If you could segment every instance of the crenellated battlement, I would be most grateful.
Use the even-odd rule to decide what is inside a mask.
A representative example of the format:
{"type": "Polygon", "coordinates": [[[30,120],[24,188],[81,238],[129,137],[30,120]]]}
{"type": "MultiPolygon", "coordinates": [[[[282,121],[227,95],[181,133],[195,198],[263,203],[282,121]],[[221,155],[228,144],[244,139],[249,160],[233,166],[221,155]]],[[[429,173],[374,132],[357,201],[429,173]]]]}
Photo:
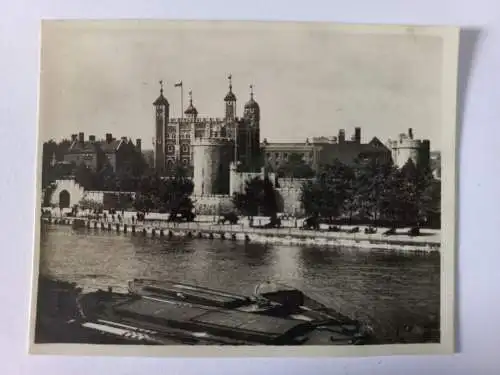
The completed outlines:
{"type": "Polygon", "coordinates": [[[223,146],[233,142],[232,141],[231,138],[227,137],[204,137],[206,136],[202,137],[195,138],[193,142],[192,141],[192,146],[223,146]]]}
{"type": "Polygon", "coordinates": [[[169,124],[181,124],[202,123],[223,124],[227,123],[225,122],[227,121],[223,118],[215,117],[217,118],[201,117],[197,117],[195,118],[170,118],[169,120],[169,124]]]}
{"type": "Polygon", "coordinates": [[[422,146],[422,141],[418,139],[414,139],[413,133],[413,129],[409,128],[407,133],[400,133],[396,140],[389,139],[387,143],[388,146],[393,149],[418,149],[422,146]]]}
{"type": "Polygon", "coordinates": [[[402,148],[409,149],[419,149],[422,143],[421,140],[416,140],[405,138],[398,140],[389,140],[388,145],[393,149],[404,149],[402,148]]]}

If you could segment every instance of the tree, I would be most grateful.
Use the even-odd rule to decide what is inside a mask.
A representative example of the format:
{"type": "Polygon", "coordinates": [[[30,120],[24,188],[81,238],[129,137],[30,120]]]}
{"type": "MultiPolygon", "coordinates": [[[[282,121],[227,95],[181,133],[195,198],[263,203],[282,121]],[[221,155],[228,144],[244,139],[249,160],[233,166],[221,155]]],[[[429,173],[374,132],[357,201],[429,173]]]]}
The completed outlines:
{"type": "Polygon", "coordinates": [[[87,199],[83,198],[85,199],[80,200],[79,205],[80,208],[84,210],[90,210],[94,211],[94,210],[98,211],[103,209],[104,208],[102,203],[87,199]]]}
{"type": "Polygon", "coordinates": [[[405,182],[401,171],[397,169],[393,169],[387,177],[385,187],[380,196],[380,216],[386,220],[392,222],[394,227],[403,222],[407,216],[405,205],[405,201],[408,196],[407,191],[405,191],[405,182]]]}
{"type": "Polygon", "coordinates": [[[276,217],[279,209],[278,204],[277,193],[272,183],[267,176],[265,178],[255,177],[246,182],[244,190],[244,193],[236,193],[233,197],[233,202],[236,208],[243,214],[247,216],[252,217],[260,214],[274,218],[276,217]]]}
{"type": "Polygon", "coordinates": [[[332,164],[322,166],[319,175],[313,180],[305,182],[302,187],[301,197],[301,201],[307,214],[314,216],[320,216],[331,220],[341,215],[345,210],[345,206],[347,199],[352,195],[352,186],[353,170],[336,159],[332,164]]]}
{"type": "Polygon", "coordinates": [[[440,180],[432,179],[432,180],[425,189],[422,194],[422,210],[427,222],[432,225],[440,227],[441,207],[441,184],[440,180]]]}
{"type": "Polygon", "coordinates": [[[86,190],[93,190],[95,183],[95,176],[91,169],[84,164],[79,164],[75,169],[75,181],[79,184],[86,190]]]}
{"type": "Polygon", "coordinates": [[[258,215],[259,211],[259,201],[260,193],[262,189],[262,181],[259,177],[255,177],[245,183],[244,193],[235,193],[233,197],[233,202],[236,208],[244,215],[251,217],[258,215]]]}
{"type": "Polygon", "coordinates": [[[347,205],[351,210],[351,216],[353,212],[360,218],[365,218],[371,220],[376,223],[380,217],[383,209],[384,199],[393,198],[387,194],[392,189],[388,184],[392,181],[391,174],[395,173],[396,169],[391,160],[387,160],[378,158],[369,158],[367,159],[357,160],[354,167],[354,174],[351,187],[351,193],[347,200],[347,205]]]}
{"type": "Polygon", "coordinates": [[[279,166],[277,170],[278,177],[295,178],[311,178],[314,176],[314,172],[310,165],[305,162],[302,155],[295,153],[291,153],[286,162],[279,166]]]}
{"type": "Polygon", "coordinates": [[[52,184],[48,184],[44,190],[43,198],[42,199],[42,206],[45,207],[49,207],[51,204],[51,200],[53,193],[54,192],[56,188],[55,184],[50,183],[52,184]]]}
{"type": "Polygon", "coordinates": [[[174,215],[180,212],[191,211],[193,207],[193,203],[190,197],[193,191],[193,184],[190,178],[186,177],[184,170],[180,168],[176,170],[177,175],[167,178],[162,178],[154,172],[145,176],[138,182],[138,186],[134,203],[134,207],[141,212],[147,213],[156,208],[161,212],[169,212],[174,215]]]}

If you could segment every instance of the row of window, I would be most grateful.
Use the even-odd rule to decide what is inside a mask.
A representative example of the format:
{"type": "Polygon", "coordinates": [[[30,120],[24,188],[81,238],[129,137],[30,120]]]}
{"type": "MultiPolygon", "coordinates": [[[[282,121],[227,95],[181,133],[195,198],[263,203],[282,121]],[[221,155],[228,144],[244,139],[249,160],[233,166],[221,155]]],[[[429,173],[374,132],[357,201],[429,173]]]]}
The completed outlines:
{"type": "MultiPolygon", "coordinates": [[[[169,169],[173,167],[174,165],[174,160],[169,159],[168,161],[167,159],[167,166],[169,169]]],[[[183,159],[182,158],[181,163],[184,165],[189,165],[189,159],[183,159]]]]}
{"type": "MultiPolygon", "coordinates": [[[[283,159],[287,160],[290,154],[286,152],[284,153],[274,153],[274,159],[283,159]]],[[[307,159],[308,157],[312,159],[313,157],[313,152],[308,152],[310,153],[304,153],[303,152],[302,157],[307,159]]],[[[267,158],[269,159],[273,158],[273,153],[267,152],[269,153],[266,153],[267,158]]],[[[300,154],[298,153],[290,153],[293,154],[300,154]]]]}
{"type": "MultiPolygon", "coordinates": [[[[180,139],[191,139],[191,134],[188,132],[181,132],[179,136],[180,139]]],[[[167,139],[176,139],[176,133],[167,133],[166,136],[167,139]]]]}
{"type": "Polygon", "coordinates": [[[85,153],[87,154],[81,154],[76,156],[76,160],[81,160],[79,159],[86,160],[91,160],[93,159],[95,154],[89,153],[85,153]]]}
{"type": "MultiPolygon", "coordinates": [[[[181,146],[181,151],[182,153],[186,153],[189,152],[189,145],[184,144],[182,145],[181,146]]],[[[174,151],[174,145],[168,144],[167,147],[167,152],[171,152],[170,153],[174,151]]]]}

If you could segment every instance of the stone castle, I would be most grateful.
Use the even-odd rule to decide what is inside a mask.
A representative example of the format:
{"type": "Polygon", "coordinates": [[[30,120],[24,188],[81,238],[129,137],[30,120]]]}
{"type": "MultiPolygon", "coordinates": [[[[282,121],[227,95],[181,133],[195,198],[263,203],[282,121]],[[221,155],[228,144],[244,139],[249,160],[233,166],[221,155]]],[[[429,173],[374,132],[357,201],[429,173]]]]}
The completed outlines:
{"type": "Polygon", "coordinates": [[[229,84],[228,91],[224,98],[224,117],[218,118],[200,117],[196,108],[193,103],[192,91],[189,92],[189,105],[184,111],[184,116],[180,118],[170,118],[170,104],[163,94],[163,83],[161,82],[160,96],[154,101],[155,113],[154,166],[159,174],[167,175],[172,172],[177,164],[192,168],[195,181],[199,182],[196,186],[196,191],[202,194],[220,194],[229,192],[229,167],[231,162],[237,162],[239,168],[249,171],[255,171],[259,169],[260,151],[260,107],[254,99],[253,88],[250,84],[250,97],[244,106],[243,117],[237,117],[237,99],[232,89],[232,78],[230,74],[228,78],[229,84]]]}
{"type": "MultiPolygon", "coordinates": [[[[268,176],[271,181],[277,181],[276,171],[281,163],[286,163],[289,156],[293,154],[301,155],[303,160],[315,170],[322,164],[331,162],[336,159],[348,164],[359,158],[373,157],[390,158],[400,168],[410,159],[415,163],[429,163],[430,155],[430,141],[414,139],[413,132],[410,128],[407,133],[400,134],[397,140],[390,140],[385,144],[375,137],[368,142],[364,143],[361,136],[361,128],[356,127],[351,139],[347,139],[344,128],[340,130],[338,136],[313,138],[304,142],[286,143],[270,143],[265,139],[260,143],[260,107],[254,98],[253,86],[250,85],[249,100],[244,104],[242,117],[237,117],[237,99],[232,87],[232,76],[228,75],[228,91],[223,98],[224,117],[220,118],[200,117],[194,104],[192,92],[189,90],[189,102],[181,118],[170,118],[170,105],[163,93],[163,82],[160,80],[160,96],[153,102],[155,134],[153,151],[151,159],[154,168],[160,175],[167,176],[171,175],[179,164],[187,168],[192,176],[194,185],[193,198],[196,209],[200,214],[215,214],[232,209],[232,197],[234,193],[243,191],[247,181],[253,178],[268,176]]],[[[281,201],[280,209],[283,213],[297,215],[303,211],[300,202],[301,186],[304,180],[280,178],[276,188],[281,201]]],[[[65,158],[75,157],[84,160],[77,151],[86,152],[86,148],[79,150],[85,145],[101,144],[107,146],[117,155],[125,149],[121,145],[126,144],[134,148],[130,140],[116,140],[108,133],[105,141],[95,143],[92,135],[87,142],[83,142],[83,132],[78,139],[75,134],[65,158]]],[[[72,202],[85,196],[92,200],[102,201],[103,192],[87,192],[79,194],[73,188],[72,202]]],[[[52,203],[59,203],[58,194],[53,194],[52,203]]],[[[141,152],[140,140],[137,140],[136,150],[141,152]]],[[[181,82],[175,86],[183,86],[181,82]]]]}

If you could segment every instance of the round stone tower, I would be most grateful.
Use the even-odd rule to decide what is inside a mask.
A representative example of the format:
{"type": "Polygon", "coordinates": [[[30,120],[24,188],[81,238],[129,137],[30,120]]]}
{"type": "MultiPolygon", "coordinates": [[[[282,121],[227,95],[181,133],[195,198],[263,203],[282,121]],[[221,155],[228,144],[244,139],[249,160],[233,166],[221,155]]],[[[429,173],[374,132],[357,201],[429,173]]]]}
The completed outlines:
{"type": "Polygon", "coordinates": [[[224,194],[228,194],[229,188],[230,163],[232,160],[232,142],[225,138],[199,138],[194,141],[192,145],[193,157],[193,178],[194,188],[193,195],[200,196],[224,194]]]}
{"type": "Polygon", "coordinates": [[[408,134],[401,133],[398,140],[390,141],[389,144],[391,151],[394,164],[400,168],[404,166],[408,161],[408,160],[412,160],[415,165],[419,162],[419,155],[421,147],[421,141],[413,139],[413,132],[411,128],[408,130],[408,134]]]}

